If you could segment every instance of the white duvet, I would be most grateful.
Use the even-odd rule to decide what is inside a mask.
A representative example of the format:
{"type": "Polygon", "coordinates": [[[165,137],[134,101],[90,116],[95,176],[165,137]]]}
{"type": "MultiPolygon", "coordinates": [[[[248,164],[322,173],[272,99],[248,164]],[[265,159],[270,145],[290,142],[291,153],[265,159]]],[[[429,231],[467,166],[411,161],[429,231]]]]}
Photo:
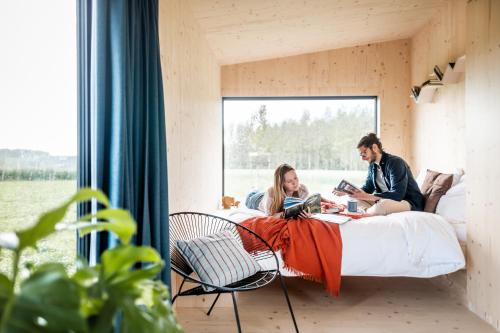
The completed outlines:
{"type": "MultiPolygon", "coordinates": [[[[457,271],[465,266],[465,260],[453,227],[441,216],[435,214],[420,212],[404,212],[389,215],[364,218],[350,221],[340,225],[343,247],[341,275],[346,276],[397,276],[420,277],[432,277],[457,271]]],[[[224,217],[239,223],[250,216],[261,216],[262,212],[246,209],[233,211],[224,217]]],[[[282,268],[283,275],[294,275],[282,268]]],[[[272,260],[268,263],[272,266],[272,260]]]]}

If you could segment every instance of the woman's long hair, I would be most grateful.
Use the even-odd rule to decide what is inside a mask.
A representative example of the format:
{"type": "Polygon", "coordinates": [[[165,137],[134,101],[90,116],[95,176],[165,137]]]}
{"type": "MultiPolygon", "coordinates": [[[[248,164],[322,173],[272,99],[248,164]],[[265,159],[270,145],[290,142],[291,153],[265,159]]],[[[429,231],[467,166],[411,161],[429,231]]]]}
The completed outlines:
{"type": "Polygon", "coordinates": [[[270,207],[270,215],[273,215],[283,210],[283,203],[286,195],[283,184],[284,184],[284,177],[287,172],[295,170],[294,168],[287,164],[280,164],[275,171],[274,175],[273,194],[273,201],[270,207]]]}

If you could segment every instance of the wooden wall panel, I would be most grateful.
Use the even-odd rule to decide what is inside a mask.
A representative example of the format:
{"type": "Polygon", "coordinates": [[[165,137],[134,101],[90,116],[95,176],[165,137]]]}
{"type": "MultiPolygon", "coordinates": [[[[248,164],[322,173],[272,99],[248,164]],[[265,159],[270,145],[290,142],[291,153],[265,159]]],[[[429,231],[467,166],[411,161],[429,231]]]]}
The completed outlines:
{"type": "Polygon", "coordinates": [[[216,208],[222,192],[222,131],[220,93],[220,68],[203,34],[196,23],[186,2],[179,0],[160,0],[160,42],[166,113],[170,212],[185,210],[211,210],[216,208]]]}
{"type": "Polygon", "coordinates": [[[467,4],[467,28],[466,51],[467,56],[466,83],[466,138],[468,182],[467,212],[468,224],[467,228],[468,238],[468,289],[469,306],[474,312],[500,330],[500,224],[498,216],[500,209],[500,202],[497,197],[500,184],[500,141],[499,133],[500,125],[500,0],[469,0],[467,4]]]}
{"type": "Polygon", "coordinates": [[[376,95],[380,97],[380,136],[388,151],[408,159],[410,102],[409,96],[410,76],[409,54],[410,50],[409,40],[399,40],[383,43],[378,43],[282,58],[232,65],[222,66],[222,96],[351,96],[376,95]]]}
{"type": "MultiPolygon", "coordinates": [[[[186,2],[182,0],[159,0],[159,31],[166,116],[168,163],[169,209],[171,213],[181,211],[205,211],[215,209],[222,193],[222,129],[220,97],[220,68],[203,34],[196,23],[186,2]]],[[[185,297],[175,302],[176,306],[185,307],[202,306],[212,299],[209,297],[185,297]]],[[[219,306],[231,306],[230,298],[222,297],[219,306]]],[[[179,282],[175,274],[172,274],[172,289],[178,288],[179,282]]]]}
{"type": "MultiPolygon", "coordinates": [[[[438,91],[434,97],[434,103],[415,104],[412,100],[410,160],[417,171],[423,168],[429,168],[441,171],[452,172],[457,168],[465,168],[465,83],[463,74],[458,83],[448,85],[438,91]]],[[[433,19],[416,34],[411,40],[411,85],[418,85],[427,80],[435,65],[443,69],[448,62],[452,61],[465,53],[466,19],[465,11],[466,7],[466,0],[458,0],[454,1],[448,1],[447,5],[437,11],[433,19]]]]}

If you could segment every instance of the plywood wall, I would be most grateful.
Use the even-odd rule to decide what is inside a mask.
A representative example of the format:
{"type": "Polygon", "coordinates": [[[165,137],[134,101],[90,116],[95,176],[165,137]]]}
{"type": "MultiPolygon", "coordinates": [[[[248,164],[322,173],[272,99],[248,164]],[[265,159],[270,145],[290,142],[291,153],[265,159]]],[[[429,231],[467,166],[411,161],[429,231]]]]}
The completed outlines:
{"type": "Polygon", "coordinates": [[[410,38],[424,24],[431,18],[436,8],[441,6],[446,0],[320,0],[189,0],[194,15],[203,30],[207,32],[207,37],[219,61],[225,65],[283,57],[327,50],[343,48],[370,43],[410,38]]]}
{"type": "MultiPolygon", "coordinates": [[[[441,171],[452,172],[457,168],[465,168],[465,82],[463,74],[458,83],[448,85],[438,90],[433,103],[417,104],[412,101],[411,124],[410,130],[411,134],[410,155],[411,162],[415,169],[428,168],[441,171]]],[[[447,64],[465,53],[466,19],[466,0],[453,0],[448,2],[436,12],[432,20],[421,29],[411,40],[411,85],[418,85],[427,80],[435,65],[444,68],[447,64]]]]}
{"type": "Polygon", "coordinates": [[[468,295],[471,310],[500,330],[500,222],[499,218],[500,204],[498,197],[500,185],[500,29],[500,0],[469,0],[466,7],[467,19],[467,34],[466,45],[467,63],[465,88],[466,92],[466,138],[468,182],[467,212],[468,252],[468,295]]]}
{"type": "Polygon", "coordinates": [[[204,211],[216,208],[222,192],[222,129],[220,97],[220,68],[204,36],[194,19],[186,1],[178,0],[160,0],[159,16],[161,57],[164,86],[167,133],[169,197],[169,212],[188,210],[204,211]]]}
{"type": "Polygon", "coordinates": [[[409,95],[410,77],[410,68],[409,61],[410,43],[408,39],[389,42],[372,44],[321,52],[234,65],[222,66],[222,96],[357,96],[376,95],[380,97],[380,136],[387,151],[408,158],[410,103],[409,95]]]}
{"type": "MultiPolygon", "coordinates": [[[[216,208],[222,192],[222,130],[220,86],[220,68],[205,38],[194,19],[185,0],[159,0],[159,24],[160,46],[166,115],[168,172],[169,213],[183,211],[210,211],[216,208]]],[[[210,301],[211,297],[187,297],[179,299],[174,305],[181,307],[204,306],[210,301]]],[[[180,284],[180,278],[172,272],[172,289],[177,290],[180,284]]],[[[223,305],[230,304],[230,300],[226,297],[219,302],[223,305]]]]}

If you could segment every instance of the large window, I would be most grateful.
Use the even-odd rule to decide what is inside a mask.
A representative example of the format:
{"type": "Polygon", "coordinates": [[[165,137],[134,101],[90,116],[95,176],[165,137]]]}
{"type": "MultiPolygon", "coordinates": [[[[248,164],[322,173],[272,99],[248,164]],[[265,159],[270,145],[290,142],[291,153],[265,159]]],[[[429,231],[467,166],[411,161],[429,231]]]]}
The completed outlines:
{"type": "Polygon", "coordinates": [[[296,168],[300,181],[308,186],[310,191],[322,193],[326,197],[331,197],[331,191],[343,177],[360,186],[366,178],[367,168],[366,162],[360,160],[356,147],[359,140],[365,134],[376,131],[377,115],[377,97],[327,98],[223,98],[224,140],[224,193],[242,199],[251,190],[264,190],[272,185],[274,169],[281,163],[287,163],[296,168]]]}
{"type": "MultiPolygon", "coordinates": [[[[60,0],[45,1],[33,0],[0,1],[0,39],[2,46],[0,57],[0,232],[19,230],[32,225],[40,214],[62,203],[76,191],[76,115],[76,1],[60,0]]],[[[76,253],[76,232],[62,232],[40,242],[38,249],[27,252],[22,261],[37,264],[51,260],[62,262],[70,269],[74,265],[76,253]]],[[[7,255],[8,251],[2,251],[0,258],[0,271],[7,272],[11,265],[7,255]]],[[[75,220],[76,214],[75,209],[68,214],[67,220],[75,220]]]]}

